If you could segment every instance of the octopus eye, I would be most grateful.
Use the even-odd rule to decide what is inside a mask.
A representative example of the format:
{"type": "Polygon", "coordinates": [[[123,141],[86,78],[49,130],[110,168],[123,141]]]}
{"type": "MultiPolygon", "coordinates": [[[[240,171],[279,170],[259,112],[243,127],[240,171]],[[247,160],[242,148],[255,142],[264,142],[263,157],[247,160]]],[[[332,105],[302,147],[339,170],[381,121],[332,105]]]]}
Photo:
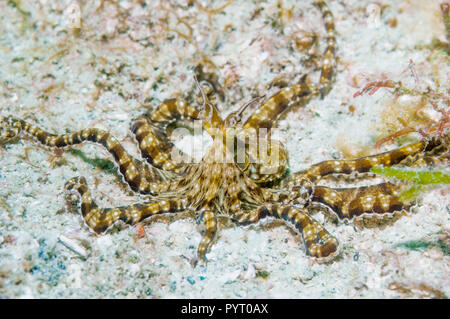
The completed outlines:
{"type": "Polygon", "coordinates": [[[202,90],[203,90],[206,95],[208,95],[212,93],[213,92],[213,88],[212,84],[207,81],[204,80],[200,82],[200,86],[202,90]]]}
{"type": "Polygon", "coordinates": [[[236,163],[239,169],[243,172],[244,172],[248,169],[249,165],[249,163],[247,162],[245,163],[236,163]]]}
{"type": "Polygon", "coordinates": [[[250,161],[248,157],[248,154],[245,154],[245,161],[243,162],[237,160],[237,155],[235,155],[234,160],[238,168],[243,172],[247,171],[250,165],[250,161]]]}

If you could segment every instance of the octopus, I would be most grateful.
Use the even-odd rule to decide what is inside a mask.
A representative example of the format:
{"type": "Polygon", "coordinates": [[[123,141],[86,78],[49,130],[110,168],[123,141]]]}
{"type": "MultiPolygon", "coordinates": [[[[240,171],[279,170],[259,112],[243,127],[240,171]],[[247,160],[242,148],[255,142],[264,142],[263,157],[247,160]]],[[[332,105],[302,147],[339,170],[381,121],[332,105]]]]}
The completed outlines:
{"type": "Polygon", "coordinates": [[[213,243],[218,231],[218,217],[228,217],[240,225],[254,224],[266,218],[280,219],[291,225],[301,235],[307,255],[319,261],[329,261],[336,257],[340,252],[338,240],[313,218],[313,212],[320,206],[344,221],[354,221],[366,218],[384,220],[412,208],[415,203],[402,200],[400,194],[406,183],[387,181],[375,185],[345,188],[323,186],[319,181],[332,177],[363,176],[376,166],[430,167],[448,157],[448,135],[427,139],[379,154],[353,159],[318,162],[305,170],[289,173],[288,152],[282,143],[271,138],[270,131],[280,117],[295,103],[306,102],[315,97],[323,97],[330,91],[335,73],[336,57],[336,35],[333,16],[325,2],[318,0],[313,3],[321,12],[326,32],[326,48],[321,59],[320,79],[316,85],[305,81],[285,87],[262,103],[244,121],[242,115],[249,105],[261,101],[261,97],[252,101],[223,118],[219,112],[212,87],[207,82],[197,83],[200,93],[197,107],[180,98],[166,100],[151,111],[135,119],[131,128],[142,157],[138,159],[129,154],[116,138],[107,131],[96,128],[84,129],[74,133],[59,135],[47,132],[21,119],[11,116],[0,118],[0,137],[2,141],[20,137],[28,137],[48,148],[59,149],[86,142],[101,144],[112,156],[124,181],[132,191],[141,195],[139,202],[126,206],[107,208],[99,207],[93,198],[84,177],[71,178],[65,185],[65,190],[76,198],[82,217],[88,228],[98,234],[107,231],[119,220],[127,224],[134,225],[145,219],[160,214],[175,214],[188,211],[193,212],[206,227],[193,261],[206,261],[206,255],[213,243]],[[169,137],[175,125],[184,121],[199,121],[204,129],[214,139],[199,162],[195,162],[183,153],[181,162],[176,155],[181,153],[169,137]]]}

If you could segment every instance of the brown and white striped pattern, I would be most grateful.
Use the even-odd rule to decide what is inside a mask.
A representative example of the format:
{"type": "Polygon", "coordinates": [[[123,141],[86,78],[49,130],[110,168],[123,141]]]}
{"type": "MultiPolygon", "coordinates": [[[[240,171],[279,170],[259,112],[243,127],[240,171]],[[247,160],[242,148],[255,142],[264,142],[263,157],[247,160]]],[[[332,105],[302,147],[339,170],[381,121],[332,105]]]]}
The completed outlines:
{"type": "MultiPolygon", "coordinates": [[[[113,157],[126,183],[135,191],[147,196],[136,204],[114,208],[100,208],[93,199],[84,178],[76,177],[69,180],[65,187],[68,192],[76,194],[81,213],[88,227],[98,234],[106,231],[119,220],[131,225],[156,214],[175,213],[187,210],[196,211],[202,215],[206,231],[197,250],[198,259],[204,260],[217,232],[217,216],[228,216],[242,225],[255,223],[266,217],[282,219],[295,228],[302,236],[307,254],[321,260],[327,260],[338,254],[338,242],[327,230],[309,215],[314,205],[324,205],[341,219],[352,220],[367,216],[378,216],[382,219],[395,212],[410,209],[411,203],[401,202],[399,195],[405,184],[383,183],[366,187],[334,188],[317,185],[320,179],[327,176],[369,172],[374,166],[432,166],[438,163],[448,163],[450,157],[448,147],[449,137],[445,131],[441,138],[411,144],[389,152],[350,160],[325,161],[314,165],[304,171],[284,177],[288,164],[288,155],[282,143],[275,144],[282,155],[280,166],[260,158],[260,154],[245,154],[261,159],[255,163],[236,163],[235,154],[219,138],[215,140],[201,162],[190,165],[182,165],[173,162],[171,155],[174,145],[170,142],[167,130],[169,125],[181,120],[201,120],[208,133],[218,129],[223,136],[231,135],[237,139],[242,128],[234,121],[222,120],[212,95],[212,89],[204,85],[201,89],[203,96],[198,109],[180,98],[164,101],[150,113],[135,119],[132,129],[145,162],[130,156],[116,138],[104,130],[93,128],[60,135],[51,134],[23,120],[12,117],[0,118],[0,142],[25,134],[45,146],[60,148],[89,141],[103,145],[113,157]],[[264,166],[273,166],[277,168],[273,174],[262,174],[264,166]],[[227,161],[217,161],[217,154],[224,155],[227,161]]],[[[283,112],[287,111],[292,103],[299,100],[303,102],[319,94],[323,97],[329,92],[335,70],[336,33],[332,15],[325,2],[320,0],[313,2],[321,11],[325,25],[327,47],[323,55],[320,81],[316,86],[303,83],[287,86],[263,103],[248,119],[243,125],[243,129],[271,128],[283,112]]]]}
{"type": "Polygon", "coordinates": [[[284,220],[295,228],[301,235],[305,245],[305,249],[307,254],[313,257],[320,258],[325,258],[332,257],[338,250],[338,241],[326,231],[326,229],[313,219],[305,209],[292,206],[284,206],[276,204],[266,204],[253,211],[247,212],[240,212],[233,216],[234,220],[243,225],[255,223],[264,218],[269,217],[273,217],[284,220]]]}
{"type": "Polygon", "coordinates": [[[61,148],[82,143],[86,141],[97,143],[103,145],[113,157],[115,162],[118,166],[120,172],[126,182],[132,190],[144,194],[156,194],[164,187],[158,186],[154,184],[162,185],[163,180],[157,169],[146,164],[134,158],[128,154],[120,143],[110,133],[100,129],[94,128],[86,129],[73,133],[61,135],[57,135],[51,134],[23,120],[12,117],[9,117],[3,120],[18,134],[22,133],[36,140],[43,145],[51,147],[61,148]]]}
{"type": "Polygon", "coordinates": [[[80,197],[80,212],[89,228],[97,233],[101,233],[105,231],[117,221],[120,220],[128,224],[133,225],[153,215],[168,213],[175,213],[183,211],[188,208],[187,201],[180,199],[166,199],[156,200],[115,208],[99,208],[93,199],[87,185],[84,177],[76,177],[68,181],[65,186],[66,191],[74,193],[80,197]]]}
{"type": "Polygon", "coordinates": [[[323,186],[316,186],[313,193],[312,201],[320,203],[325,205],[341,219],[347,219],[349,220],[363,216],[365,214],[375,214],[381,217],[386,214],[390,214],[404,210],[408,210],[410,207],[409,203],[401,202],[399,198],[402,189],[405,189],[404,185],[401,186],[390,183],[383,183],[377,185],[353,188],[330,188],[323,186]]]}

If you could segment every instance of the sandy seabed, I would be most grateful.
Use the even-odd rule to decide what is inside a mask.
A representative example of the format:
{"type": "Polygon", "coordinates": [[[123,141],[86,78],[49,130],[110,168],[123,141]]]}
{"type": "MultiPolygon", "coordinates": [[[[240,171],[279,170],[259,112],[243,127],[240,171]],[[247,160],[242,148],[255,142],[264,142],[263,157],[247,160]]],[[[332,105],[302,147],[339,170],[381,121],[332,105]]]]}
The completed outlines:
{"type": "MultiPolygon", "coordinates": [[[[217,240],[208,255],[208,263],[194,268],[189,263],[201,238],[199,226],[192,216],[160,217],[143,224],[145,235],[139,237],[137,228],[119,225],[105,235],[94,235],[85,227],[79,214],[67,209],[63,189],[66,181],[75,176],[85,176],[101,206],[119,206],[136,202],[139,198],[128,193],[115,175],[94,167],[72,151],[57,155],[24,139],[0,147],[0,297],[13,298],[394,298],[422,297],[446,298],[450,295],[449,222],[449,188],[429,190],[412,214],[390,225],[368,228],[337,222],[320,212],[314,216],[340,241],[341,253],[332,263],[320,264],[306,255],[299,236],[279,223],[269,221],[246,227],[223,223],[217,240]]],[[[193,77],[203,65],[204,76],[219,86],[219,107],[226,114],[258,95],[270,95],[278,90],[275,84],[296,83],[304,73],[316,82],[325,32],[320,14],[310,1],[111,1],[10,1],[0,0],[0,116],[12,115],[23,118],[51,132],[64,133],[88,127],[97,127],[111,131],[133,155],[139,156],[129,130],[132,119],[166,99],[181,96],[191,100],[196,93],[193,77]],[[303,50],[309,40],[314,44],[303,50]]],[[[337,35],[337,75],[332,90],[324,99],[315,98],[303,108],[295,107],[279,123],[282,141],[289,151],[291,171],[296,171],[326,159],[340,159],[349,154],[374,153],[373,145],[383,132],[382,113],[394,98],[388,90],[353,98],[354,93],[368,82],[380,79],[393,79],[414,87],[440,87],[443,92],[448,91],[449,66],[447,54],[430,46],[433,40],[447,41],[440,7],[441,1],[378,1],[342,0],[328,2],[335,19],[337,35]],[[418,77],[411,76],[411,60],[418,77]]],[[[100,146],[85,144],[73,148],[83,151],[87,158],[112,158],[100,146]]],[[[400,103],[412,103],[406,96],[400,103]]],[[[386,150],[397,146],[388,142],[386,150]]]]}

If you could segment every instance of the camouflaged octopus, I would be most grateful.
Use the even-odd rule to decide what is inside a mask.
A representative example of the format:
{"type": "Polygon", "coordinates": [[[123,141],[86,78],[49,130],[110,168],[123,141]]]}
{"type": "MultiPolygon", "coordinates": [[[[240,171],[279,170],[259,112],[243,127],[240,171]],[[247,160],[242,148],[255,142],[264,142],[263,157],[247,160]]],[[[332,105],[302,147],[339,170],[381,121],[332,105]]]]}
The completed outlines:
{"type": "Polygon", "coordinates": [[[243,225],[254,223],[268,217],[283,219],[295,227],[302,237],[307,254],[320,260],[331,260],[338,252],[338,241],[319,223],[311,217],[312,210],[318,204],[333,212],[342,220],[351,220],[375,216],[382,219],[395,213],[410,209],[411,204],[401,201],[398,196],[402,186],[388,182],[370,186],[349,188],[334,188],[318,185],[319,180],[327,176],[342,176],[369,172],[372,167],[382,165],[403,165],[407,166],[432,165],[435,159],[448,153],[448,138],[425,140],[385,153],[351,160],[335,160],[318,163],[303,171],[287,174],[288,154],[281,143],[272,140],[270,150],[278,152],[280,157],[277,163],[262,160],[250,161],[252,155],[247,151],[243,163],[236,161],[235,150],[229,148],[225,142],[226,138],[239,139],[241,130],[263,128],[270,129],[283,112],[287,110],[294,102],[305,101],[317,96],[324,96],[330,89],[334,71],[336,38],[333,17],[325,2],[316,0],[315,4],[321,11],[326,29],[327,47],[323,55],[320,82],[316,85],[301,83],[286,87],[261,104],[245,122],[241,122],[241,113],[245,107],[222,119],[214,102],[210,101],[211,89],[207,85],[201,86],[203,104],[199,109],[178,98],[165,101],[151,112],[135,119],[132,128],[142,156],[147,162],[135,158],[129,155],[118,141],[109,132],[96,128],[86,129],[72,134],[52,135],[20,119],[10,117],[0,118],[0,138],[9,139],[23,134],[48,147],[61,148],[89,141],[103,145],[114,158],[124,180],[133,191],[143,195],[141,202],[128,206],[113,208],[100,208],[92,198],[84,177],[73,178],[66,183],[65,189],[77,195],[81,213],[88,227],[96,233],[106,232],[117,220],[133,225],[153,215],[186,211],[195,212],[203,220],[206,230],[198,247],[198,259],[204,260],[217,232],[217,218],[223,215],[243,225]],[[171,157],[174,146],[168,136],[168,128],[175,123],[184,120],[200,120],[205,130],[212,135],[219,133],[199,163],[177,163],[171,157]],[[273,173],[263,173],[268,166],[274,168],[273,173]],[[221,160],[217,160],[217,154],[222,155],[221,160]]]}

